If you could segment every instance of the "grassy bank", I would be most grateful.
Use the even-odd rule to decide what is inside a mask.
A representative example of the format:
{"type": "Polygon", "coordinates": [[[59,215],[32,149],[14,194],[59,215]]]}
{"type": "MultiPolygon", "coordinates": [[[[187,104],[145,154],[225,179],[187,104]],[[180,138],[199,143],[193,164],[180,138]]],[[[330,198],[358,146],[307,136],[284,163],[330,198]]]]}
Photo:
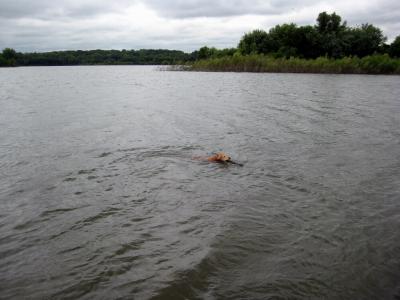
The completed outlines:
{"type": "Polygon", "coordinates": [[[270,72],[293,73],[320,73],[343,74],[396,74],[400,75],[400,59],[396,58],[392,58],[387,55],[378,55],[366,56],[362,58],[354,57],[346,57],[338,59],[333,59],[325,57],[320,57],[316,59],[286,58],[277,58],[261,55],[257,55],[237,55],[196,61],[188,66],[188,70],[199,71],[245,72],[270,72]]]}

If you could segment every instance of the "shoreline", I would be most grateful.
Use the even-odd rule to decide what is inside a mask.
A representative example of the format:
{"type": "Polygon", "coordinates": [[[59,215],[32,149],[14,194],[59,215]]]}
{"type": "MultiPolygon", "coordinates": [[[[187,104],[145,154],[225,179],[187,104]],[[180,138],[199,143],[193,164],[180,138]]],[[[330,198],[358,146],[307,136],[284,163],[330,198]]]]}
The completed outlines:
{"type": "Polygon", "coordinates": [[[396,76],[400,75],[400,59],[394,58],[389,58],[391,65],[375,65],[367,64],[367,66],[358,64],[364,59],[355,58],[333,59],[325,58],[309,59],[291,58],[287,59],[266,57],[258,55],[253,56],[242,56],[239,62],[237,57],[230,57],[216,58],[196,61],[192,63],[172,64],[167,64],[163,65],[157,64],[79,64],[71,65],[67,64],[63,65],[27,65],[5,66],[0,66],[0,70],[5,69],[40,67],[65,67],[88,66],[127,66],[157,67],[159,71],[168,71],[177,72],[181,71],[192,72],[215,72],[250,73],[305,74],[348,75],[387,75],[396,76]],[[343,60],[347,60],[347,64],[342,66],[343,60]],[[256,63],[253,57],[258,57],[256,63]]]}
{"type": "Polygon", "coordinates": [[[337,59],[333,59],[325,57],[321,57],[314,59],[305,59],[292,57],[290,58],[274,58],[270,56],[256,54],[244,56],[240,55],[218,58],[213,58],[204,60],[200,60],[185,66],[180,70],[185,71],[227,72],[273,73],[324,74],[349,74],[372,75],[400,75],[400,59],[396,58],[392,58],[387,55],[374,55],[361,58],[355,57],[348,57],[337,59]]]}

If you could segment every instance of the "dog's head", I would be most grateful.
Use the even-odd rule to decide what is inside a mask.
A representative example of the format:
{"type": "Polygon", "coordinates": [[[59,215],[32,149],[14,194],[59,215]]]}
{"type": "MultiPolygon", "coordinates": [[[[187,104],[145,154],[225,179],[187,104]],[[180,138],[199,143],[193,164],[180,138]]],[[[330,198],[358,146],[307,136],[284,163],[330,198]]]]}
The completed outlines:
{"type": "Polygon", "coordinates": [[[230,157],[226,154],[223,152],[219,152],[216,154],[216,158],[218,161],[227,162],[231,161],[231,157],[230,157]]]}

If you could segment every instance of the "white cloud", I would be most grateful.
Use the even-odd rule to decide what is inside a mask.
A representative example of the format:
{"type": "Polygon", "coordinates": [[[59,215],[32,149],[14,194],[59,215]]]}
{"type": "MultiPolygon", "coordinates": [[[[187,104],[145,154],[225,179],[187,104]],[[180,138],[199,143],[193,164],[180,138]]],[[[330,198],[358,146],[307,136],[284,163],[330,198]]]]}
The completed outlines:
{"type": "Polygon", "coordinates": [[[20,51],[40,51],[74,49],[114,49],[165,48],[191,51],[205,45],[220,47],[235,47],[243,33],[256,28],[267,29],[277,24],[293,22],[299,24],[314,24],[318,13],[322,11],[335,11],[351,24],[371,23],[382,28],[391,39],[400,33],[400,2],[393,0],[359,0],[351,1],[345,0],[329,1],[307,0],[302,1],[286,0],[282,1],[240,0],[147,0],[120,0],[116,1],[98,0],[62,0],[58,1],[48,0],[29,1],[25,0],[0,0],[0,26],[2,32],[0,36],[0,48],[12,47],[20,51]]]}

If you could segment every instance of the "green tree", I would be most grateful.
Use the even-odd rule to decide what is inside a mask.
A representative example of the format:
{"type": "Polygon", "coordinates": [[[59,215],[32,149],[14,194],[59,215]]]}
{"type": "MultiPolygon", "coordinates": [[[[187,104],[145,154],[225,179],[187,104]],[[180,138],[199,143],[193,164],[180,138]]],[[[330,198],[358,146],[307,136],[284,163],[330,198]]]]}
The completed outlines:
{"type": "Polygon", "coordinates": [[[276,56],[280,57],[284,57],[297,56],[298,37],[297,32],[298,26],[292,23],[288,24],[277,25],[270,29],[269,33],[270,39],[272,43],[270,44],[274,45],[276,56]]]}
{"type": "Polygon", "coordinates": [[[321,41],[321,35],[314,26],[302,26],[297,29],[297,50],[300,57],[309,58],[316,58],[320,56],[322,52],[320,41],[321,41]]]}
{"type": "Polygon", "coordinates": [[[363,24],[359,27],[353,28],[347,28],[345,35],[344,40],[346,44],[346,48],[345,55],[356,55],[362,57],[373,54],[379,52],[380,48],[383,46],[386,39],[382,32],[382,30],[370,24],[363,24]]]}
{"type": "Polygon", "coordinates": [[[336,33],[340,31],[343,27],[346,24],[341,24],[341,17],[335,13],[329,14],[326,12],[322,12],[318,15],[317,20],[317,28],[319,32],[323,34],[330,33],[336,33]]]}
{"type": "Polygon", "coordinates": [[[271,52],[276,51],[277,47],[273,43],[268,33],[263,30],[258,29],[245,34],[241,39],[238,46],[240,53],[245,55],[250,54],[265,54],[271,52]]]}
{"type": "Polygon", "coordinates": [[[237,50],[236,48],[225,48],[223,49],[216,49],[216,51],[214,55],[217,57],[233,56],[234,54],[237,50]]]}
{"type": "Polygon", "coordinates": [[[11,48],[5,48],[2,52],[2,57],[3,55],[4,59],[8,60],[15,59],[17,58],[17,54],[15,50],[11,48]]]}
{"type": "Polygon", "coordinates": [[[4,55],[0,54],[0,67],[2,67],[7,66],[7,62],[3,56],[4,55]]]}
{"type": "Polygon", "coordinates": [[[0,65],[3,66],[14,66],[16,65],[17,53],[14,49],[8,48],[3,49],[3,50],[1,55],[2,59],[0,59],[0,65]]]}
{"type": "Polygon", "coordinates": [[[205,59],[210,58],[213,54],[213,49],[206,46],[205,46],[201,48],[200,47],[198,54],[198,59],[205,59]]]}
{"type": "Polygon", "coordinates": [[[390,55],[393,57],[399,57],[400,59],[400,35],[398,36],[397,36],[390,46],[390,55]]]}
{"type": "Polygon", "coordinates": [[[321,37],[319,42],[320,46],[322,55],[326,55],[330,57],[338,58],[344,56],[344,52],[345,46],[344,42],[343,37],[346,27],[346,22],[342,23],[341,21],[341,17],[335,13],[329,14],[325,12],[322,12],[318,15],[316,28],[321,37]]]}

